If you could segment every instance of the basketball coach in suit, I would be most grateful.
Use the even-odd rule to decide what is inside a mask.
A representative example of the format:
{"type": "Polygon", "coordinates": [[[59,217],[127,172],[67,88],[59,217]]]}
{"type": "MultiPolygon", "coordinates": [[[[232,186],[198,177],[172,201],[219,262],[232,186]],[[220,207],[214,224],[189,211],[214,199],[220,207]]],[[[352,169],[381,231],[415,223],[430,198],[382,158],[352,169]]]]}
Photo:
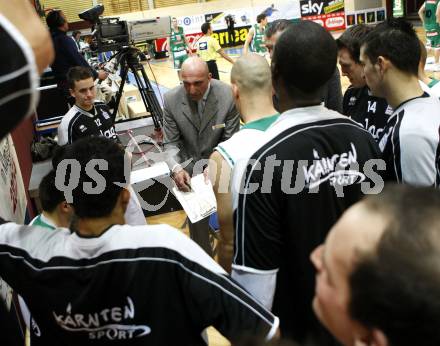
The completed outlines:
{"type": "MultiPolygon", "coordinates": [[[[174,88],[164,95],[164,140],[166,153],[170,153],[167,161],[177,187],[184,192],[190,188],[190,176],[202,173],[208,162],[207,161],[214,148],[221,142],[231,137],[239,128],[239,114],[235,106],[230,86],[220,81],[211,78],[206,62],[197,57],[191,57],[183,63],[181,71],[183,84],[174,88]]],[[[208,218],[193,224],[189,223],[190,237],[203,248],[208,254],[212,255],[212,250],[209,240],[208,218]]]]}

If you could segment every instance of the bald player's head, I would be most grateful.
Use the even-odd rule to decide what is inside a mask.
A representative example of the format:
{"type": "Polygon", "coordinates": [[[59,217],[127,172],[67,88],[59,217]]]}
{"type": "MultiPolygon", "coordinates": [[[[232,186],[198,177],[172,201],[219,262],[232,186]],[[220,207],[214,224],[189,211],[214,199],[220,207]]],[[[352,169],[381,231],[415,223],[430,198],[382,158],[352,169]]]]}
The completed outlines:
{"type": "Polygon", "coordinates": [[[231,71],[231,83],[237,87],[241,95],[244,96],[248,95],[252,97],[266,93],[271,97],[272,90],[271,79],[271,73],[270,68],[265,58],[255,53],[250,53],[242,56],[236,60],[231,71]]]}
{"type": "Polygon", "coordinates": [[[205,61],[204,61],[198,57],[190,57],[182,64],[181,73],[182,81],[189,98],[194,101],[198,101],[202,99],[209,85],[211,78],[208,67],[205,61]]]}

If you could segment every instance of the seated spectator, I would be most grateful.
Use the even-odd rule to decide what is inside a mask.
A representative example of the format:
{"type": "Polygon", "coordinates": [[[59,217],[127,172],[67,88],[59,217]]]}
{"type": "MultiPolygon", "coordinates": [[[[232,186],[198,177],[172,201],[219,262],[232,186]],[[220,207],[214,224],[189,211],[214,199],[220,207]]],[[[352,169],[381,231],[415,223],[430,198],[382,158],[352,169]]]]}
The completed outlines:
{"type": "Polygon", "coordinates": [[[71,344],[82,345],[109,344],[117,342],[124,345],[205,345],[200,333],[211,324],[231,341],[243,334],[261,335],[271,340],[277,332],[278,319],[226,275],[225,271],[199,247],[182,233],[167,225],[143,226],[125,226],[124,214],[131,196],[126,186],[124,151],[119,145],[104,137],[93,137],[79,140],[66,149],[57,168],[61,178],[66,199],[73,207],[78,218],[74,232],[61,228],[50,230],[14,224],[0,219],[0,274],[27,303],[35,323],[31,331],[31,340],[43,345],[71,344]],[[70,174],[63,176],[61,166],[68,163],[70,174]]]}
{"type": "Polygon", "coordinates": [[[93,136],[104,136],[112,139],[118,141],[112,118],[110,109],[102,102],[96,100],[96,88],[94,83],[93,76],[89,68],[77,66],[70,69],[67,75],[67,80],[71,96],[75,99],[75,103],[69,111],[64,116],[58,128],[58,143],[60,146],[72,143],[79,138],[93,136]]]}
{"type": "Polygon", "coordinates": [[[336,41],[338,45],[338,54],[339,62],[343,76],[345,76],[349,79],[351,84],[344,95],[343,102],[343,114],[348,116],[360,124],[371,133],[374,138],[378,140],[382,134],[389,117],[393,111],[384,98],[377,97],[372,95],[366,83],[362,64],[359,59],[361,43],[368,33],[372,31],[374,27],[361,24],[348,28],[336,41]]]}
{"type": "Polygon", "coordinates": [[[382,194],[369,196],[348,210],[331,230],[324,244],[318,247],[311,255],[311,259],[317,270],[315,295],[313,306],[316,314],[324,325],[345,345],[406,346],[422,345],[427,346],[435,346],[440,344],[439,326],[440,322],[440,273],[438,263],[440,263],[440,212],[440,195],[436,190],[429,188],[417,188],[406,186],[388,186],[382,194]]]}
{"type": "Polygon", "coordinates": [[[46,227],[46,228],[53,229],[60,227],[69,228],[72,219],[73,213],[72,207],[66,202],[63,192],[56,188],[55,183],[56,172],[52,170],[41,180],[39,187],[39,197],[42,209],[42,213],[36,216],[30,223],[30,225],[46,227]]]}
{"type": "MultiPolygon", "coordinates": [[[[69,70],[68,75],[68,81],[71,95],[75,100],[75,104],[64,116],[58,128],[58,144],[61,146],[67,144],[71,144],[75,141],[83,137],[102,136],[109,138],[119,143],[108,106],[99,101],[95,101],[96,91],[92,75],[89,69],[84,67],[74,67],[69,70]]],[[[133,190],[130,185],[131,198],[126,213],[126,220],[129,225],[142,225],[146,224],[146,220],[139,202],[133,190]]]]}
{"type": "Polygon", "coordinates": [[[386,171],[383,177],[387,180],[423,186],[438,186],[440,182],[440,169],[439,165],[440,153],[439,131],[440,127],[440,102],[438,98],[432,97],[423,91],[419,83],[418,74],[420,58],[420,45],[418,37],[411,24],[400,18],[391,18],[384,22],[379,24],[365,39],[361,47],[360,61],[363,65],[367,84],[373,95],[385,98],[394,111],[387,124],[379,141],[379,145],[386,164],[386,171]]]}

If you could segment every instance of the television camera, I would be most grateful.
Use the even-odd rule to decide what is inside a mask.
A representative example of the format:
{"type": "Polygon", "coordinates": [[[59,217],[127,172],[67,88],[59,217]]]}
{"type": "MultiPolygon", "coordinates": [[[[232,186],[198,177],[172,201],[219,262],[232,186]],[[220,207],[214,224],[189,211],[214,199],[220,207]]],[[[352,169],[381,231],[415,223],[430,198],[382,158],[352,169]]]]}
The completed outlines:
{"type": "Polygon", "coordinates": [[[104,11],[104,5],[98,5],[79,14],[78,17],[89,22],[93,25],[93,42],[90,50],[99,52],[116,51],[128,46],[134,46],[135,44],[142,43],[159,38],[168,37],[171,32],[171,17],[159,17],[151,19],[145,19],[129,21],[120,20],[118,17],[108,18],[100,18],[104,11]]]}
{"type": "Polygon", "coordinates": [[[113,120],[115,120],[125,83],[127,79],[129,70],[133,73],[137,86],[146,109],[151,115],[154,125],[155,132],[152,136],[158,142],[162,143],[162,129],[163,117],[162,110],[143,66],[139,61],[139,57],[141,53],[135,45],[141,43],[163,37],[168,37],[171,32],[171,17],[158,17],[154,19],[146,19],[131,21],[125,21],[118,18],[100,18],[104,11],[104,5],[98,5],[79,14],[80,18],[89,22],[93,25],[92,31],[93,41],[90,47],[92,51],[100,52],[117,51],[107,62],[111,62],[114,58],[113,66],[120,66],[121,83],[117,92],[115,105],[112,116],[113,120]]]}

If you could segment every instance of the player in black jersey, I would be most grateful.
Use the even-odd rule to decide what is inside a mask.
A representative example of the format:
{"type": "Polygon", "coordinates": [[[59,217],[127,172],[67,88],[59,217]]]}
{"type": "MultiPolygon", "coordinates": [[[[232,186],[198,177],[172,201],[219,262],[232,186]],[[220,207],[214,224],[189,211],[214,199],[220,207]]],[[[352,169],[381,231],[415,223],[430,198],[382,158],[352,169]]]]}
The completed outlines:
{"type": "Polygon", "coordinates": [[[343,103],[343,114],[348,116],[360,124],[371,133],[373,137],[377,140],[381,135],[389,117],[392,113],[392,109],[388,104],[384,98],[377,97],[372,95],[366,84],[362,65],[359,59],[361,42],[374,28],[363,24],[359,24],[348,29],[337,39],[339,64],[340,64],[342,75],[347,77],[350,81],[351,85],[344,94],[343,103]]]}
{"type": "Polygon", "coordinates": [[[70,69],[67,75],[71,96],[75,98],[75,104],[64,116],[58,128],[58,145],[70,144],[79,138],[91,136],[103,136],[118,141],[109,108],[103,102],[95,101],[96,91],[92,74],[89,68],[77,66],[70,69]]]}
{"type": "MultiPolygon", "coordinates": [[[[338,112],[342,112],[342,92],[340,76],[339,70],[336,67],[333,74],[327,83],[327,87],[322,91],[322,95],[321,100],[328,109],[334,110],[338,112]]],[[[265,33],[265,45],[271,57],[272,57],[275,45],[278,39],[282,32],[292,25],[296,25],[290,21],[285,19],[279,19],[272,22],[266,30],[265,33]]],[[[274,104],[276,111],[280,111],[278,107],[278,100],[274,94],[274,104]]]]}
{"type": "Polygon", "coordinates": [[[127,346],[156,345],[206,345],[201,335],[202,330],[212,325],[231,341],[243,334],[260,335],[269,339],[276,336],[279,320],[228,276],[224,270],[196,244],[181,232],[167,225],[124,226],[124,213],[130,198],[126,183],[124,150],[117,144],[104,137],[81,138],[66,148],[57,166],[57,179],[61,180],[59,187],[65,194],[67,202],[71,203],[78,219],[73,230],[58,228],[52,230],[40,227],[19,225],[6,222],[0,217],[0,274],[26,302],[32,315],[31,345],[122,345],[127,346]],[[64,176],[62,167],[66,168],[66,162],[71,173],[64,176]]]}
{"type": "Polygon", "coordinates": [[[418,76],[418,71],[420,59],[420,45],[418,37],[412,25],[400,18],[391,18],[376,27],[366,38],[361,47],[360,59],[363,65],[366,81],[372,93],[376,96],[385,97],[387,101],[394,111],[390,117],[379,141],[379,145],[386,163],[386,179],[403,183],[426,186],[440,186],[440,144],[439,140],[440,126],[440,102],[438,98],[429,95],[422,90],[418,76]]]}
{"type": "Polygon", "coordinates": [[[280,326],[283,337],[291,338],[305,345],[333,346],[333,341],[318,324],[312,310],[312,302],[314,282],[314,271],[308,255],[324,238],[343,211],[357,201],[373,187],[380,187],[381,179],[374,173],[378,179],[374,183],[366,167],[371,167],[371,174],[375,171],[375,159],[381,157],[377,144],[367,131],[350,119],[321,105],[321,96],[336,68],[337,46],[332,36],[318,24],[311,21],[303,21],[286,29],[280,36],[275,47],[272,62],[272,84],[279,101],[281,115],[266,131],[259,147],[252,156],[241,181],[241,189],[234,217],[236,235],[234,247],[235,251],[232,276],[280,317],[280,326]]]}

